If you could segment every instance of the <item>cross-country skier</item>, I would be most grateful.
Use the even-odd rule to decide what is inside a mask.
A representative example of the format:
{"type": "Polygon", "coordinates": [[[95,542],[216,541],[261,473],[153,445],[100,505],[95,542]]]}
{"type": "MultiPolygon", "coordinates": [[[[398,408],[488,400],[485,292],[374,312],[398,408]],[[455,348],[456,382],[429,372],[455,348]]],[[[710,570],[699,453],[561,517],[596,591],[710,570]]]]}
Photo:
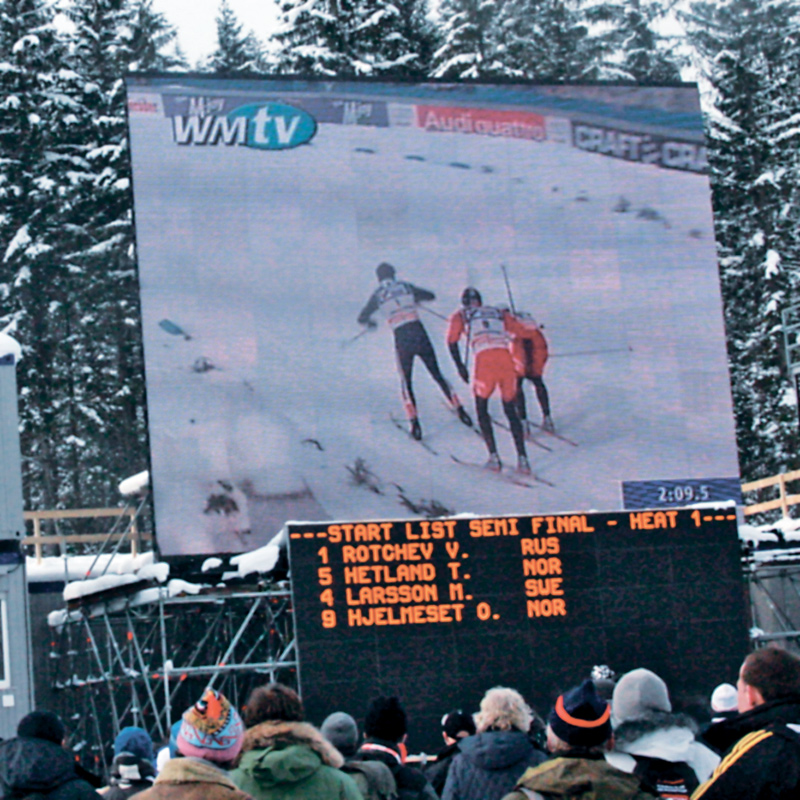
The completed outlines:
{"type": "Polygon", "coordinates": [[[463,424],[472,427],[472,421],[458,397],[442,374],[431,341],[419,317],[418,306],[422,302],[435,300],[434,293],[405,281],[397,280],[395,268],[387,262],[382,262],[375,270],[380,285],[373,293],[357,318],[358,323],[374,329],[378,324],[371,317],[377,311],[382,312],[393,331],[398,368],[401,379],[401,390],[406,414],[410,424],[410,435],[418,441],[422,436],[412,381],[413,360],[417,356],[421,359],[463,424]]]}
{"type": "Polygon", "coordinates": [[[530,467],[526,452],[523,428],[516,410],[517,378],[509,347],[511,335],[523,335],[524,329],[517,319],[505,309],[483,305],[481,296],[477,289],[468,286],[461,297],[462,307],[451,314],[447,335],[449,349],[460,376],[465,382],[469,382],[469,374],[460,352],[458,343],[462,336],[466,336],[467,350],[471,347],[474,354],[473,384],[478,422],[489,452],[489,458],[485,467],[493,471],[501,471],[502,465],[497,452],[492,422],[488,409],[488,399],[499,386],[504,411],[508,419],[518,457],[518,471],[523,474],[530,474],[530,467]]]}
{"type": "Polygon", "coordinates": [[[526,312],[517,312],[515,316],[525,332],[521,334],[513,334],[511,342],[511,352],[517,376],[517,412],[524,430],[527,426],[526,404],[523,385],[526,378],[532,382],[543,416],[542,429],[552,433],[555,429],[551,414],[548,390],[543,380],[543,371],[548,358],[548,346],[541,329],[526,312]]]}

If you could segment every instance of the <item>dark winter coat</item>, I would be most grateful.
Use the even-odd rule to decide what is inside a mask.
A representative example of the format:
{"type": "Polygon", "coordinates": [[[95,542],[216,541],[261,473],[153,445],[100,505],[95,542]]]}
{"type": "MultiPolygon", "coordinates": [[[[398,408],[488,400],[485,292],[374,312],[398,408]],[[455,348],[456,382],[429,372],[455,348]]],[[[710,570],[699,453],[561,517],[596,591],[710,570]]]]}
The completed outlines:
{"type": "Polygon", "coordinates": [[[710,779],[699,787],[692,797],[705,800],[787,800],[800,798],[800,696],[779,700],[769,701],[735,717],[710,726],[702,736],[708,744],[725,755],[710,779]]]}
{"type": "Polygon", "coordinates": [[[100,800],[100,796],[88,783],[77,776],[72,755],[58,744],[42,739],[19,737],[0,743],[0,800],[15,800],[34,794],[50,800],[100,800]]]}
{"type": "Polygon", "coordinates": [[[648,776],[649,781],[658,787],[659,782],[666,785],[662,793],[688,797],[698,785],[709,777],[719,762],[719,756],[696,739],[697,726],[692,719],[682,714],[652,712],[644,717],[621,723],[615,730],[615,749],[605,756],[608,762],[625,772],[634,773],[640,777],[648,776]],[[658,774],[663,774],[665,780],[659,781],[658,774]]]}
{"type": "Polygon", "coordinates": [[[390,769],[380,761],[361,761],[349,758],[342,767],[342,771],[351,776],[356,784],[364,800],[397,800],[397,788],[395,779],[390,769]]]}
{"type": "Polygon", "coordinates": [[[641,786],[637,778],[610,765],[599,752],[576,751],[565,753],[525,772],[512,792],[505,796],[503,800],[553,800],[566,797],[576,800],[653,800],[654,796],[641,786]]]}
{"type": "Polygon", "coordinates": [[[229,774],[235,784],[258,800],[363,800],[353,779],[339,769],[344,763],[343,756],[312,725],[301,722],[272,721],[261,723],[246,731],[238,767],[229,774]]]}
{"type": "Polygon", "coordinates": [[[499,800],[510,791],[527,768],[538,765],[545,760],[546,755],[534,747],[526,733],[515,730],[503,731],[486,731],[463,739],[460,744],[460,753],[454,757],[450,767],[441,800],[499,800]]]}
{"type": "Polygon", "coordinates": [[[425,769],[425,774],[436,792],[441,796],[443,791],[447,776],[452,760],[459,751],[459,743],[458,741],[443,748],[437,755],[436,760],[425,769]]]}
{"type": "Polygon", "coordinates": [[[437,800],[437,796],[432,786],[421,770],[402,763],[399,749],[397,744],[390,741],[370,737],[354,757],[362,761],[379,761],[385,764],[391,771],[395,779],[399,800],[437,800]],[[375,745],[377,749],[369,749],[368,745],[375,745]]]}
{"type": "Polygon", "coordinates": [[[227,774],[214,764],[197,758],[185,758],[180,757],[167,760],[152,787],[136,795],[136,800],[254,800],[251,796],[239,790],[227,774]]]}
{"type": "Polygon", "coordinates": [[[102,792],[104,800],[124,800],[151,787],[156,777],[156,772],[152,762],[145,759],[141,759],[127,752],[122,752],[113,759],[109,788],[102,792]]]}

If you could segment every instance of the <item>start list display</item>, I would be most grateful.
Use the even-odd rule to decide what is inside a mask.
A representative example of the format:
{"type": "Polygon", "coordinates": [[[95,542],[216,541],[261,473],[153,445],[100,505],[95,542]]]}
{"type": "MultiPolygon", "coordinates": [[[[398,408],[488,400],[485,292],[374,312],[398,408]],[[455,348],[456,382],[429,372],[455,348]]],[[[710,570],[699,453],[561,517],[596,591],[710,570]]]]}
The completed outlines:
{"type": "Polygon", "coordinates": [[[302,690],[310,720],[320,723],[327,713],[344,709],[361,720],[371,697],[386,693],[399,695],[408,709],[413,733],[411,749],[439,749],[437,719],[455,707],[476,711],[483,692],[495,685],[514,685],[542,715],[559,692],[588,676],[593,664],[606,664],[619,673],[643,665],[662,675],[674,691],[703,696],[734,673],[746,649],[746,618],[735,510],[727,505],[718,509],[669,509],[515,517],[290,524],[288,534],[302,690]]]}

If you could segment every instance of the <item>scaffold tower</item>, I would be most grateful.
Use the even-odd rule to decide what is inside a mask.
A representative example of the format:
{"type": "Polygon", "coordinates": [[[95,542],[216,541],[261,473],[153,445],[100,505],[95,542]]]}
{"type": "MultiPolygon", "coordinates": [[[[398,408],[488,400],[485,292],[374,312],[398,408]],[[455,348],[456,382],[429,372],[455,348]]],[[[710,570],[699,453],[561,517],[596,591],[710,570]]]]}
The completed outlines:
{"type": "Polygon", "coordinates": [[[55,660],[54,687],[59,706],[57,710],[69,724],[73,748],[84,767],[106,775],[111,759],[110,744],[123,727],[134,724],[147,730],[156,744],[166,742],[172,725],[209,685],[223,692],[236,706],[241,708],[253,686],[276,680],[289,685],[297,685],[297,664],[290,588],[286,582],[206,589],[195,595],[170,596],[164,586],[147,587],[134,583],[68,603],[62,623],[54,628],[50,657],[55,660]],[[154,596],[152,603],[130,602],[148,587],[154,596]]]}

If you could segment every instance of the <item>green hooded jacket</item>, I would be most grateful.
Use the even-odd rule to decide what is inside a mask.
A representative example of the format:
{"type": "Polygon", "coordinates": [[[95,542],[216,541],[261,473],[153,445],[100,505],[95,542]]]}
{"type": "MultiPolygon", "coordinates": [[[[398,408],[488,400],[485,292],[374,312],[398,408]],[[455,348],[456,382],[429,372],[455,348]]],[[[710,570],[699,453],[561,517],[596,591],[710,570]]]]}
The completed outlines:
{"type": "Polygon", "coordinates": [[[653,800],[654,795],[644,789],[637,778],[612,766],[601,756],[594,758],[579,758],[566,756],[554,758],[527,770],[518,781],[514,790],[502,800],[538,800],[536,793],[548,800],[567,796],[575,800],[653,800]]]}
{"type": "Polygon", "coordinates": [[[237,768],[230,773],[230,777],[237,786],[257,800],[363,800],[354,780],[339,769],[344,762],[343,757],[314,727],[307,723],[275,721],[261,723],[246,731],[244,744],[237,768]]]}

